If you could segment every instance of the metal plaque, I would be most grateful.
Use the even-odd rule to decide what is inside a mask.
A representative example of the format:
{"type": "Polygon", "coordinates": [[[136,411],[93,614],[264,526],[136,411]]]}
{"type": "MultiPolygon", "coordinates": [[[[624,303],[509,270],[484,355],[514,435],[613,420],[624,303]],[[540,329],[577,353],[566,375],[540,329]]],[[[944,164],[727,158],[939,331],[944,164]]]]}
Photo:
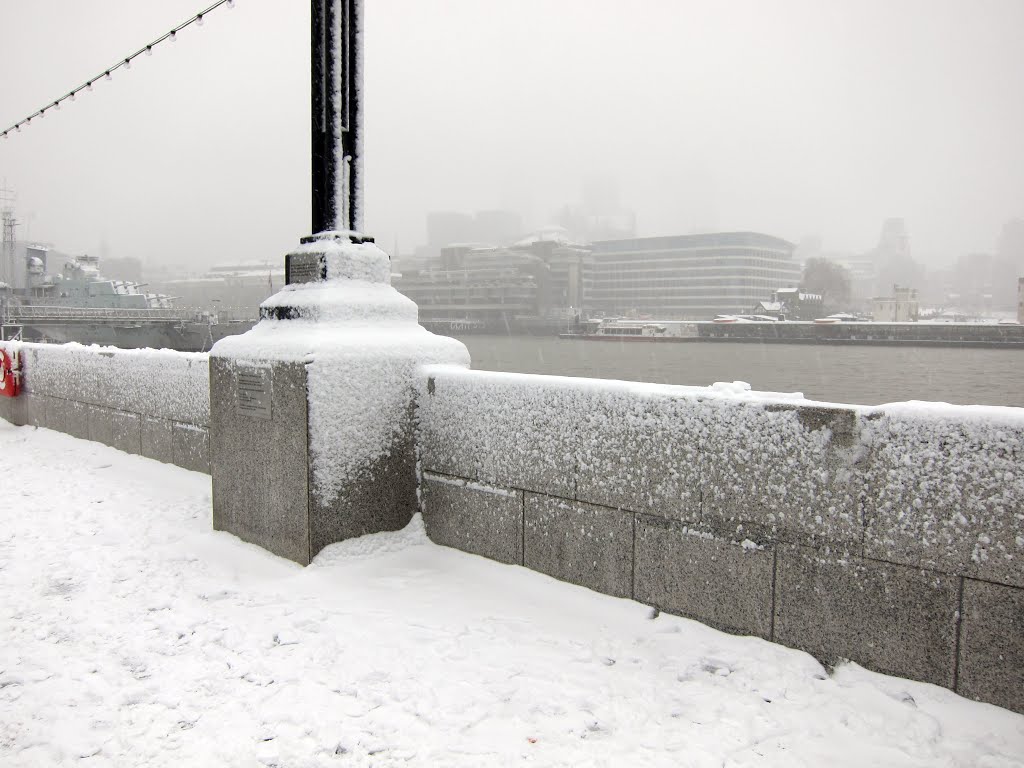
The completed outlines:
{"type": "Polygon", "coordinates": [[[236,396],[236,405],[238,413],[257,418],[271,420],[271,408],[272,386],[271,373],[270,369],[253,368],[238,371],[237,375],[236,396]]]}
{"type": "Polygon", "coordinates": [[[314,282],[326,279],[326,261],[320,253],[300,253],[298,254],[287,254],[286,259],[286,284],[294,284],[314,282]]]}

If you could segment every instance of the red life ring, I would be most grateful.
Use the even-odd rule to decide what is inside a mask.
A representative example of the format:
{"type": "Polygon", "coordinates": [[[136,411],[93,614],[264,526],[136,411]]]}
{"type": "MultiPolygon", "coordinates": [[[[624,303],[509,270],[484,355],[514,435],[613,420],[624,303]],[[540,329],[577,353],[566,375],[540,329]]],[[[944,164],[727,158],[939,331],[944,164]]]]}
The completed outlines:
{"type": "Polygon", "coordinates": [[[0,349],[0,385],[0,396],[13,397],[17,396],[20,390],[20,381],[21,377],[19,356],[17,352],[10,354],[5,350],[0,349]]]}

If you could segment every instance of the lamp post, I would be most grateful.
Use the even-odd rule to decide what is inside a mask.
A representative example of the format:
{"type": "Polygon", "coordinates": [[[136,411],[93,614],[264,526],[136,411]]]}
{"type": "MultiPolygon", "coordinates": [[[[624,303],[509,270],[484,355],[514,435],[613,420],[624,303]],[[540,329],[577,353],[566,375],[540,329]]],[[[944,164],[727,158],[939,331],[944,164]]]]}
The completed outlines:
{"type": "Polygon", "coordinates": [[[362,89],[362,0],[311,0],[311,27],[312,233],[336,230],[360,231],[362,224],[362,89]]]}
{"type": "Polygon", "coordinates": [[[214,529],[227,531],[305,565],[327,544],[370,533],[399,529],[408,523],[419,504],[414,422],[415,400],[423,380],[422,366],[440,363],[468,366],[469,353],[459,341],[431,334],[417,324],[417,306],[390,286],[391,263],[387,254],[359,232],[362,226],[361,140],[361,54],[362,0],[312,0],[311,70],[312,74],[312,232],[285,256],[285,286],[260,304],[260,321],[246,333],[220,339],[210,352],[210,442],[214,529]]]}

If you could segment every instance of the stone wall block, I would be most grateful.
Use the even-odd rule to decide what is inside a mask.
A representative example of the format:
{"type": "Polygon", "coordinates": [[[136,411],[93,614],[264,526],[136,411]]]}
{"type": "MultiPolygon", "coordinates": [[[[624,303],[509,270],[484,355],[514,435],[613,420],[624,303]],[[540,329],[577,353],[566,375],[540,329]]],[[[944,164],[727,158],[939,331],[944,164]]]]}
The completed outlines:
{"type": "Polygon", "coordinates": [[[109,446],[113,444],[113,424],[112,413],[110,409],[94,405],[85,405],[88,421],[88,439],[109,446]]]}
{"type": "Polygon", "coordinates": [[[45,426],[53,431],[68,432],[67,426],[69,407],[69,401],[59,398],[46,396],[34,395],[34,397],[46,397],[46,405],[44,410],[45,416],[45,426]]]}
{"type": "Polygon", "coordinates": [[[23,409],[24,419],[24,423],[36,427],[47,427],[47,410],[49,402],[51,399],[45,396],[35,395],[23,391],[19,398],[24,401],[23,409]]]}
{"type": "Polygon", "coordinates": [[[758,543],[747,538],[737,541],[705,529],[646,515],[638,515],[636,521],[635,580],[635,599],[668,612],[694,619],[731,633],[755,635],[767,639],[771,639],[774,565],[774,549],[770,544],[758,543]]]}
{"type": "Polygon", "coordinates": [[[83,403],[70,400],[65,400],[65,432],[74,437],[87,440],[89,439],[89,406],[83,403]]]}
{"type": "Polygon", "coordinates": [[[325,503],[315,488],[315,479],[310,471],[309,486],[314,489],[309,498],[308,518],[310,557],[314,558],[320,550],[331,544],[372,533],[402,530],[409,522],[418,507],[415,451],[410,434],[401,439],[395,439],[387,455],[375,459],[348,481],[336,498],[325,503]]]}
{"type": "Polygon", "coordinates": [[[204,427],[176,422],[172,422],[172,440],[171,449],[172,463],[183,468],[199,472],[210,473],[209,441],[209,430],[204,427]]]}
{"type": "Polygon", "coordinates": [[[860,504],[863,482],[859,468],[869,451],[859,438],[856,412],[851,409],[764,404],[722,399],[705,401],[709,412],[701,452],[703,487],[703,522],[717,527],[750,524],[769,532],[780,541],[812,545],[839,545],[858,554],[862,550],[863,526],[860,504]]]}
{"type": "Polygon", "coordinates": [[[210,362],[212,408],[211,451],[216,457],[212,467],[213,525],[216,530],[224,530],[301,564],[308,564],[313,554],[310,550],[309,457],[307,447],[307,415],[306,366],[296,363],[278,363],[262,368],[268,375],[271,399],[271,419],[266,419],[239,412],[236,407],[237,375],[240,369],[232,360],[213,357],[210,362]]]}
{"type": "Polygon", "coordinates": [[[961,631],[959,674],[957,692],[967,697],[985,701],[1024,714],[1024,589],[968,579],[964,579],[963,620],[961,631]]]}
{"type": "Polygon", "coordinates": [[[31,425],[37,417],[37,411],[41,410],[41,404],[38,398],[34,398],[24,391],[16,397],[12,398],[0,396],[0,417],[16,426],[31,425]]]}
{"type": "Polygon", "coordinates": [[[523,561],[523,491],[484,485],[460,479],[426,473],[423,479],[423,517],[428,536],[436,543],[486,557],[504,563],[521,565],[523,561]]]}
{"type": "Polygon", "coordinates": [[[681,520],[696,521],[700,519],[700,491],[699,442],[701,433],[707,429],[703,419],[707,411],[695,398],[652,394],[644,396],[627,390],[609,388],[603,391],[586,392],[587,406],[577,415],[582,424],[576,499],[641,512],[650,512],[681,520]]]}
{"type": "Polygon", "coordinates": [[[422,469],[441,474],[468,478],[488,484],[516,488],[568,498],[573,498],[580,445],[580,422],[574,418],[576,393],[570,388],[548,385],[531,376],[451,369],[442,371],[432,368],[418,400],[417,414],[422,469]]]}
{"type": "Polygon", "coordinates": [[[165,463],[172,463],[173,459],[172,442],[172,425],[170,421],[164,419],[144,416],[141,421],[141,455],[165,463]]]}
{"type": "Polygon", "coordinates": [[[855,557],[835,550],[819,550],[798,546],[780,546],[777,551],[775,606],[775,642],[808,651],[827,664],[847,658],[876,671],[950,687],[954,684],[959,586],[958,577],[855,557]]]}
{"type": "Polygon", "coordinates": [[[139,414],[114,411],[111,414],[111,446],[130,454],[141,454],[141,426],[142,418],[139,414]]]}
{"type": "Polygon", "coordinates": [[[633,515],[620,510],[528,493],[525,497],[524,530],[524,566],[557,578],[607,594],[620,597],[632,597],[633,515]]]}
{"type": "Polygon", "coordinates": [[[867,467],[869,487],[865,502],[866,556],[1024,587],[1024,420],[989,421],[983,414],[962,413],[949,418],[905,405],[865,416],[865,428],[874,446],[867,467]]]}

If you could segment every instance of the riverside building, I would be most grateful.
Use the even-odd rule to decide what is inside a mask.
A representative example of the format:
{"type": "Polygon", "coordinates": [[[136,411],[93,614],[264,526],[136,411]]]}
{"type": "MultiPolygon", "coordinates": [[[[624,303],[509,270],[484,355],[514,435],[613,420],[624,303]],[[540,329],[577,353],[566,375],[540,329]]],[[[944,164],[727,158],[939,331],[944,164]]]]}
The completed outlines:
{"type": "Polygon", "coordinates": [[[769,300],[777,290],[797,287],[802,272],[793,257],[794,245],[780,238],[748,232],[596,241],[590,245],[574,243],[559,234],[543,233],[504,248],[475,244],[453,244],[441,249],[440,258],[417,269],[405,269],[393,279],[394,287],[417,302],[422,322],[496,330],[561,329],[569,322],[588,317],[647,316],[662,319],[713,319],[716,315],[746,313],[759,302],[769,300]]]}
{"type": "Polygon", "coordinates": [[[779,238],[754,232],[723,233],[594,241],[589,259],[590,271],[585,306],[591,316],[645,315],[662,319],[713,319],[716,315],[742,313],[780,289],[796,286],[801,278],[801,268],[793,258],[794,244],[779,238]]]}

